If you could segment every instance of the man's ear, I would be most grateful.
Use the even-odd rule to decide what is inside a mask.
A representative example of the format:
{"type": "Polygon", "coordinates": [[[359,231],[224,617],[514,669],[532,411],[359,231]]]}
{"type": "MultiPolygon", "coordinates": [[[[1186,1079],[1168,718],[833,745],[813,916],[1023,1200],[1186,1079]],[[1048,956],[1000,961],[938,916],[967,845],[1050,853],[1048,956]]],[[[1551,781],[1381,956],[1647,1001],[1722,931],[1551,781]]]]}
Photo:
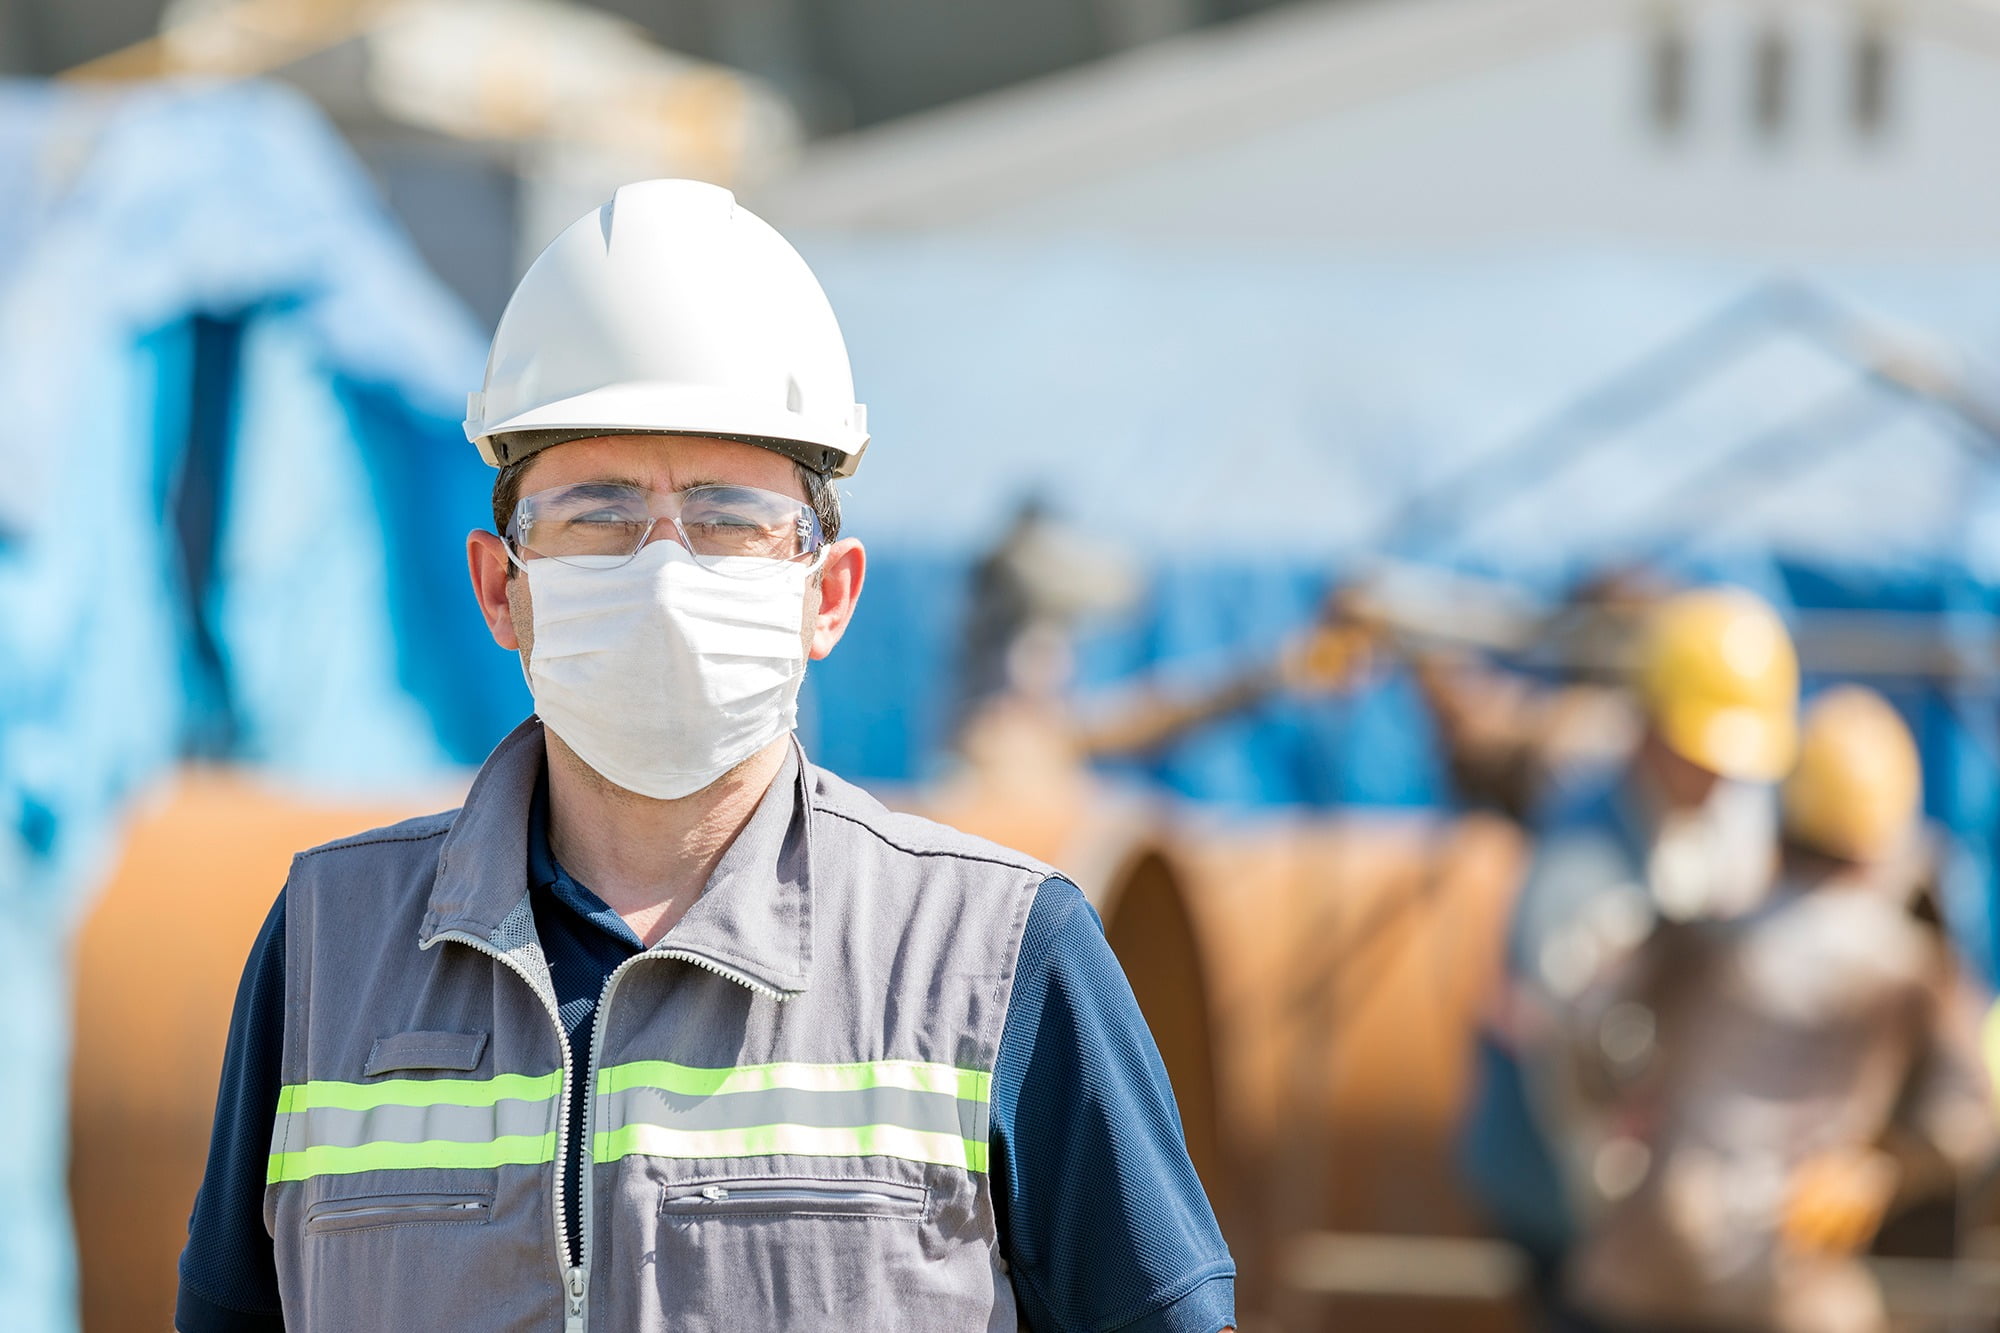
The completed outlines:
{"type": "Polygon", "coordinates": [[[844,634],[860,596],[865,575],[866,559],[865,550],[858,539],[844,538],[827,547],[818,582],[820,607],[811,620],[810,660],[820,660],[828,656],[844,634]]]}
{"type": "Polygon", "coordinates": [[[474,594],[492,637],[498,646],[510,651],[519,651],[520,646],[510,609],[508,593],[509,574],[513,568],[502,538],[482,529],[469,532],[467,540],[468,567],[474,594]]]}

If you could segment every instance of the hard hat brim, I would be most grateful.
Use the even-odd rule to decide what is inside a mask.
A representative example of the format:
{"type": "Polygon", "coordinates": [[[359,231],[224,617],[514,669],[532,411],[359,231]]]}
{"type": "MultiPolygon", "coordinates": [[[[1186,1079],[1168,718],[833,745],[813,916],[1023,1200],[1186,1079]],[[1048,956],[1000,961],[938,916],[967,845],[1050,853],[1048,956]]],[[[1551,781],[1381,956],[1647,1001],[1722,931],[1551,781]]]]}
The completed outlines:
{"type": "Polygon", "coordinates": [[[1683,758],[1725,778],[1738,781],[1774,782],[1788,774],[1797,756],[1798,729],[1796,720],[1787,712],[1690,700],[1666,706],[1656,713],[1656,725],[1667,746],[1683,758]]]}
{"type": "Polygon", "coordinates": [[[536,406],[497,422],[484,422],[476,399],[464,424],[465,432],[491,466],[501,467],[568,440],[623,434],[656,434],[731,439],[772,449],[831,476],[852,475],[869,440],[867,432],[746,401],[738,395],[682,386],[620,383],[536,406]]]}

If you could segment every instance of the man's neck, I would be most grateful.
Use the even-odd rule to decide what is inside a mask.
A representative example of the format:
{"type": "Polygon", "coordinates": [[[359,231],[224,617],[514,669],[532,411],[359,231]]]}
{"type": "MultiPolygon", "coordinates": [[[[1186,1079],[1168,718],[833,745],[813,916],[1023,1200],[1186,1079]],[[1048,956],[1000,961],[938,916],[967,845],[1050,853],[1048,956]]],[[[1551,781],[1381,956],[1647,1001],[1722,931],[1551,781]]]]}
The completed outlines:
{"type": "Polygon", "coordinates": [[[622,917],[648,948],[660,941],[700,895],[718,862],[756,809],[783,764],[790,737],[784,735],[697,793],[673,801],[649,798],[616,786],[591,769],[558,737],[545,729],[550,795],[548,838],[556,861],[622,917]]]}

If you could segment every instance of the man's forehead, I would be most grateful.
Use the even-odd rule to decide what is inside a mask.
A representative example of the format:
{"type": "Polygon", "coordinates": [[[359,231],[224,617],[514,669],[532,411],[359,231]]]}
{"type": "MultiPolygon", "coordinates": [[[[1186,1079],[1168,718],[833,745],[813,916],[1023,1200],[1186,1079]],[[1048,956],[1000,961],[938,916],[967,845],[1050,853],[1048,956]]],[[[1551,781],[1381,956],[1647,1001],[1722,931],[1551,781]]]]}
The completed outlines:
{"type": "Polygon", "coordinates": [[[579,438],[540,450],[530,484],[535,488],[591,481],[604,481],[675,490],[703,484],[730,482],[789,492],[796,489],[793,463],[783,455],[748,442],[701,437],[636,434],[579,438]]]}

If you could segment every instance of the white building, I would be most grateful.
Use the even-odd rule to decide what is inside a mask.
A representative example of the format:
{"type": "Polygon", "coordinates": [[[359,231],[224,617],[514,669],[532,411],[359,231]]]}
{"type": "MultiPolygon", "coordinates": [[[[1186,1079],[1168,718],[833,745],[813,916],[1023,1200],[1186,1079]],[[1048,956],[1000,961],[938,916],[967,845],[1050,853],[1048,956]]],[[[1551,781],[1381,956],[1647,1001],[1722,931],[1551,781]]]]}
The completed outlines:
{"type": "Polygon", "coordinates": [[[1313,242],[1396,249],[1576,240],[1791,260],[1822,255],[1937,258],[2000,251],[2000,3],[1972,0],[1383,0],[1290,8],[1159,42],[1077,69],[817,146],[803,171],[757,200],[780,225],[818,229],[966,229],[1011,235],[1074,232],[1178,241],[1313,242]]]}

